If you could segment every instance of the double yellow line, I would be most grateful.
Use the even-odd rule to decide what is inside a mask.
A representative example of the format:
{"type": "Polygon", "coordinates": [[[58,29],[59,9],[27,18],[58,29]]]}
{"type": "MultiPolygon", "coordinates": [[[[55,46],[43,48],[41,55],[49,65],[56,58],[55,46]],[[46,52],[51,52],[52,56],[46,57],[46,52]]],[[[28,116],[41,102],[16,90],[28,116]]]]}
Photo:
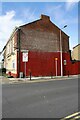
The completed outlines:
{"type": "Polygon", "coordinates": [[[80,118],[80,114],[79,116],[80,112],[76,112],[76,113],[70,115],[60,120],[79,120],[80,118]]]}

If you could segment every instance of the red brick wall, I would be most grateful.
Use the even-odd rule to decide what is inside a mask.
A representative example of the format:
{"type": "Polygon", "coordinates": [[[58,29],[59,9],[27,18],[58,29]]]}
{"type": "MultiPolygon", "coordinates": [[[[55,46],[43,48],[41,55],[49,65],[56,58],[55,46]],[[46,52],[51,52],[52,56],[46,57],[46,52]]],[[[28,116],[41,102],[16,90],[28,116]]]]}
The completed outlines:
{"type": "Polygon", "coordinates": [[[14,35],[14,50],[17,49],[18,49],[18,33],[17,31],[14,35]]]}
{"type": "MultiPolygon", "coordinates": [[[[36,52],[36,50],[48,52],[53,52],[58,51],[56,52],[60,51],[60,29],[55,25],[48,19],[45,18],[47,17],[42,17],[42,19],[36,21],[28,24],[21,27],[20,40],[21,38],[21,49],[35,50],[36,52]]],[[[64,33],[62,33],[62,43],[63,51],[69,51],[69,37],[64,33]]]]}

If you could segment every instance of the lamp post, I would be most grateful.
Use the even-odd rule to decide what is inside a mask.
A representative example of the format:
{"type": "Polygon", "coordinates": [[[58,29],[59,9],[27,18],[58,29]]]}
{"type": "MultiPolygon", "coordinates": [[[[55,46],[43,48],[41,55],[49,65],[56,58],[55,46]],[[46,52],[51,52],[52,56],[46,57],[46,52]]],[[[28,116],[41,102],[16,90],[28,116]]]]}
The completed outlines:
{"type": "Polygon", "coordinates": [[[68,26],[66,25],[61,29],[60,30],[60,53],[61,65],[61,76],[63,76],[63,70],[62,57],[62,41],[61,30],[65,28],[66,27],[68,26]]]}

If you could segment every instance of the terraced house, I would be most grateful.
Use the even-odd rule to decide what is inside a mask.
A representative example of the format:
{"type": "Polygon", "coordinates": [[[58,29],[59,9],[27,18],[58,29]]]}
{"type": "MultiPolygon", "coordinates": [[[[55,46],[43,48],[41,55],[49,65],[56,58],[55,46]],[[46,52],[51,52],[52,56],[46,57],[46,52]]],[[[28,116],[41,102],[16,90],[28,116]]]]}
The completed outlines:
{"type": "Polygon", "coordinates": [[[23,73],[23,75],[28,76],[29,76],[30,72],[32,73],[32,76],[52,76],[50,75],[56,76],[60,76],[62,70],[62,75],[75,74],[79,74],[80,71],[78,71],[78,64],[80,63],[72,63],[71,58],[71,56],[69,46],[69,36],[65,33],[53,23],[51,22],[50,17],[45,15],[41,15],[40,19],[37,20],[27,24],[20,26],[17,28],[15,28],[10,38],[3,49],[4,59],[4,66],[7,70],[7,74],[9,72],[11,72],[11,75],[15,77],[20,77],[20,74],[23,73]],[[76,66],[76,72],[75,70],[74,66],[75,68],[76,66]]]}

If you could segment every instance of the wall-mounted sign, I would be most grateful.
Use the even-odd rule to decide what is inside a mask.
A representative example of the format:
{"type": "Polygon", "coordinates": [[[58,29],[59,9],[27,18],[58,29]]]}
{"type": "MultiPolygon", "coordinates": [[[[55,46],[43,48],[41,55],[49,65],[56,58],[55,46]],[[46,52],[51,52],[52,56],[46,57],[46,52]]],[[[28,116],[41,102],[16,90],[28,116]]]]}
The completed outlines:
{"type": "Polygon", "coordinates": [[[22,53],[23,55],[23,62],[28,62],[28,52],[24,52],[22,53]]]}
{"type": "Polygon", "coordinates": [[[65,59],[64,61],[64,65],[67,65],[67,61],[65,59]]]}

